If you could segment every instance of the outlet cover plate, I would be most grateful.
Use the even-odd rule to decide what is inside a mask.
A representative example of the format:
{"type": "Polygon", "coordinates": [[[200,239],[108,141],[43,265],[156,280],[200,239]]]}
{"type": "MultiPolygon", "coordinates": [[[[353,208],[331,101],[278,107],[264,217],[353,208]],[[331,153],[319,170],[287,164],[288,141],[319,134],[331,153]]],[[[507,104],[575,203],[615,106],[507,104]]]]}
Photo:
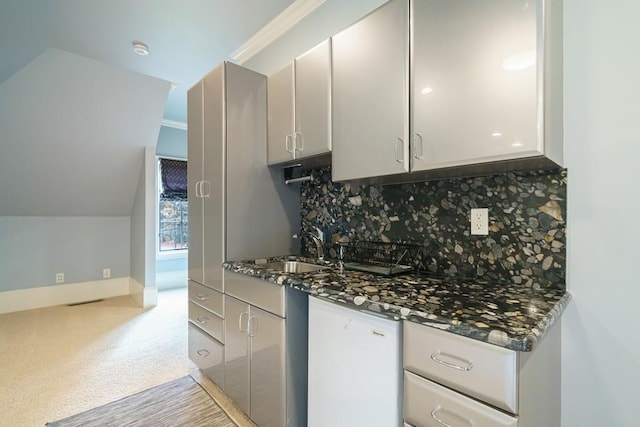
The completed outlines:
{"type": "Polygon", "coordinates": [[[471,208],[471,235],[488,235],[488,208],[471,208]]]}
{"type": "Polygon", "coordinates": [[[64,273],[56,273],[56,284],[64,283],[64,273]]]}
{"type": "Polygon", "coordinates": [[[107,279],[111,277],[111,272],[110,268],[104,268],[102,274],[103,279],[107,279]]]}

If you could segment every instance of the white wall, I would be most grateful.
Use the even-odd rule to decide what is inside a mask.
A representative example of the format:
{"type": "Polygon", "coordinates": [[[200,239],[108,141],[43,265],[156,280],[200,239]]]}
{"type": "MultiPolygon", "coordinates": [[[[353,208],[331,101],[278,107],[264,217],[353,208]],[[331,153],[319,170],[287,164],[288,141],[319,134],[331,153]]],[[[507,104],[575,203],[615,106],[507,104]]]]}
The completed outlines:
{"type": "Polygon", "coordinates": [[[640,2],[633,0],[564,0],[565,66],[564,92],[565,104],[565,157],[569,172],[568,197],[568,287],[574,298],[563,316],[563,390],[562,395],[563,427],[609,426],[632,427],[640,424],[640,340],[637,327],[640,323],[638,265],[640,261],[640,224],[636,219],[640,206],[638,186],[640,182],[640,30],[640,2]]]}
{"type": "Polygon", "coordinates": [[[140,172],[134,204],[131,216],[131,234],[130,238],[131,250],[131,294],[142,306],[155,305],[157,293],[155,285],[156,258],[155,243],[155,215],[157,211],[156,204],[156,164],[155,149],[147,146],[144,151],[143,165],[140,172]]]}

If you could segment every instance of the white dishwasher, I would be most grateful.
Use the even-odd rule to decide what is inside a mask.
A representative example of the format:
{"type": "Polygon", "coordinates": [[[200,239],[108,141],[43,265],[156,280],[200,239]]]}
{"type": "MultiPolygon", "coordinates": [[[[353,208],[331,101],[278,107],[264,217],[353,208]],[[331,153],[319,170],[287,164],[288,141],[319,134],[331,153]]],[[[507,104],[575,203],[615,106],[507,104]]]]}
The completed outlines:
{"type": "Polygon", "coordinates": [[[308,401],[308,427],[371,426],[389,427],[402,425],[402,368],[401,321],[366,313],[314,297],[309,297],[308,401]]]}

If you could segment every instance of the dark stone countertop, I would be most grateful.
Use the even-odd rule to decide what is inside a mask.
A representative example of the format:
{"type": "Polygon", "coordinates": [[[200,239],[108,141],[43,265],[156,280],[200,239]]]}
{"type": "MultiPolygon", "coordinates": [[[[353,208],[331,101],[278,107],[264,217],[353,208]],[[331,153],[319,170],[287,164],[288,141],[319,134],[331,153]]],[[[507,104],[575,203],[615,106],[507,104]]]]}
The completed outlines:
{"type": "Polygon", "coordinates": [[[365,311],[385,314],[397,318],[419,323],[517,351],[531,351],[558,318],[570,300],[570,294],[564,290],[554,289],[535,289],[507,284],[482,283],[450,276],[437,276],[415,273],[388,277],[355,271],[341,271],[337,263],[325,261],[326,269],[305,273],[284,273],[266,268],[260,264],[285,260],[296,260],[319,264],[320,262],[299,256],[271,257],[267,260],[227,262],[222,265],[225,269],[297,289],[365,311]]]}

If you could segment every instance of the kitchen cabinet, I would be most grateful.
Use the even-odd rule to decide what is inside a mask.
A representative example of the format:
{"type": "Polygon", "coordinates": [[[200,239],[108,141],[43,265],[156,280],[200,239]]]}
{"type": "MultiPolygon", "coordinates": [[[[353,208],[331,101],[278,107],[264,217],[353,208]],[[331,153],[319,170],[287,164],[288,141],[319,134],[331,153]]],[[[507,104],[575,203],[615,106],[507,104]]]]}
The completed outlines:
{"type": "Polygon", "coordinates": [[[303,292],[239,274],[225,271],[227,290],[225,297],[225,351],[224,392],[260,426],[306,426],[307,402],[307,295],[303,292]]]}
{"type": "Polygon", "coordinates": [[[299,225],[299,193],[285,185],[283,176],[268,169],[264,154],[267,132],[267,81],[266,76],[225,61],[209,73],[188,91],[188,163],[189,243],[188,271],[189,277],[189,356],[207,376],[224,389],[224,369],[227,350],[225,332],[225,313],[224,299],[225,283],[222,265],[226,260],[251,259],[295,252],[295,245],[292,236],[299,225]]]}
{"type": "Polygon", "coordinates": [[[331,106],[330,102],[331,86],[331,40],[326,40],[301,56],[268,78],[268,140],[267,149],[268,165],[277,164],[331,152],[331,106]]]}
{"type": "Polygon", "coordinates": [[[532,352],[517,352],[412,322],[404,321],[404,419],[406,424],[413,426],[472,425],[493,427],[512,426],[516,427],[560,426],[560,326],[556,324],[532,352]]]}
{"type": "Polygon", "coordinates": [[[531,2],[492,0],[392,0],[333,37],[332,94],[332,167],[334,181],[385,176],[404,176],[404,180],[416,180],[423,177],[558,166],[562,164],[562,54],[561,3],[541,0],[531,2]]]}
{"type": "Polygon", "coordinates": [[[222,387],[224,379],[224,323],[223,294],[193,281],[189,281],[188,288],[188,338],[189,358],[210,378],[222,387]]]}
{"type": "Polygon", "coordinates": [[[299,222],[299,194],[284,185],[284,178],[267,169],[264,156],[267,128],[267,84],[266,76],[225,61],[188,90],[188,163],[189,241],[188,271],[190,279],[216,290],[224,292],[222,264],[226,260],[249,259],[294,252],[295,244],[292,237],[299,222]]]}

